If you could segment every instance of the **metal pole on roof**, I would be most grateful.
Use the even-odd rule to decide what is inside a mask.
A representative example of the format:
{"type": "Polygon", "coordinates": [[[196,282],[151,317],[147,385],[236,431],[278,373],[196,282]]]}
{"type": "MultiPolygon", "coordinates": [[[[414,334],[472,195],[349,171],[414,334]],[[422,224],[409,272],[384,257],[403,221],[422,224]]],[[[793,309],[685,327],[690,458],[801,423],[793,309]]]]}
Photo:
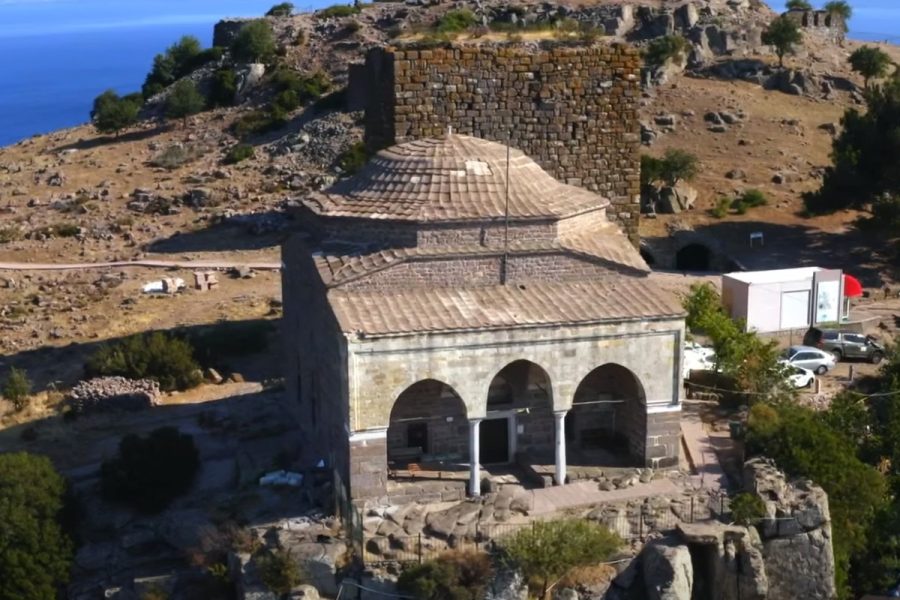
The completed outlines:
{"type": "Polygon", "coordinates": [[[505,285],[507,281],[508,255],[509,210],[510,166],[510,140],[511,134],[507,131],[506,156],[505,196],[504,223],[504,250],[501,275],[501,284],[505,285]]]}

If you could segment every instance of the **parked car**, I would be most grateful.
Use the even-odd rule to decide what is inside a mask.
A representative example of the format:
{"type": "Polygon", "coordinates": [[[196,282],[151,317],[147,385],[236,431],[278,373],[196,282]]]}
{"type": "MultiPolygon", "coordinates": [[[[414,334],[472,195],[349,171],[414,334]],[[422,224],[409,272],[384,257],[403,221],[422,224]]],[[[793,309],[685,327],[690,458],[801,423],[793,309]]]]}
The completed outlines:
{"type": "Polygon", "coordinates": [[[816,375],[810,370],[802,367],[794,366],[788,367],[787,378],[790,383],[795,389],[808,388],[814,384],[816,375]]]}
{"type": "Polygon", "coordinates": [[[794,366],[808,369],[819,375],[823,374],[832,369],[835,365],[835,358],[833,354],[813,347],[796,345],[791,347],[784,351],[782,358],[782,362],[794,366]]]}
{"type": "Polygon", "coordinates": [[[885,357],[885,349],[873,337],[857,333],[845,332],[834,330],[823,330],[821,340],[818,347],[825,351],[832,353],[837,361],[847,358],[861,358],[877,364],[885,357]]]}

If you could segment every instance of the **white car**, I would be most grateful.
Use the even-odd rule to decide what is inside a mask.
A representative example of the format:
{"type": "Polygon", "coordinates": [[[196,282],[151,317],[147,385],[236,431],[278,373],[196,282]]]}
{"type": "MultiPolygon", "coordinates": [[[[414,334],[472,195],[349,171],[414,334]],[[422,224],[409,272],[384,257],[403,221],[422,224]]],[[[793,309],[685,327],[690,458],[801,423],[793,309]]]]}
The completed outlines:
{"type": "Polygon", "coordinates": [[[816,374],[821,375],[834,368],[835,364],[835,358],[832,353],[821,350],[817,348],[808,346],[796,345],[786,349],[782,355],[781,362],[792,366],[805,368],[811,370],[816,374]]]}
{"type": "Polygon", "coordinates": [[[816,376],[811,370],[800,367],[792,366],[787,368],[787,379],[794,389],[808,388],[813,386],[816,376]]]}

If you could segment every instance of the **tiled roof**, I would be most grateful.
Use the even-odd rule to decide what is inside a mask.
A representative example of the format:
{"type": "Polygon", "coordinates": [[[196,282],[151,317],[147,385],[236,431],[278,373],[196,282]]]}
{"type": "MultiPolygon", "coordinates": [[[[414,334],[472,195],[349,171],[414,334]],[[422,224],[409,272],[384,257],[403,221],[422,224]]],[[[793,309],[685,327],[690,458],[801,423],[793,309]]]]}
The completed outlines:
{"type": "MultiPolygon", "coordinates": [[[[328,216],[433,222],[505,218],[507,147],[498,143],[467,136],[450,134],[440,139],[422,139],[394,146],[378,153],[355,176],[339,181],[324,193],[314,194],[301,201],[315,213],[328,216]]],[[[519,150],[511,149],[509,153],[509,216],[513,219],[553,218],[607,206],[609,202],[599,195],[579,187],[560,183],[519,150]]]]}
{"type": "Polygon", "coordinates": [[[380,335],[504,328],[676,317],[683,315],[683,310],[675,298],[644,277],[618,277],[604,280],[563,283],[530,283],[519,285],[460,288],[425,288],[405,289],[392,292],[358,292],[333,289],[328,292],[328,298],[343,332],[376,336],[380,335]]]}
{"type": "MultiPolygon", "coordinates": [[[[476,245],[431,246],[369,250],[343,254],[316,253],[314,257],[317,268],[325,284],[330,287],[361,278],[388,267],[410,260],[420,261],[438,258],[466,257],[498,255],[504,253],[501,248],[476,245]]],[[[594,262],[605,263],[613,270],[648,272],[649,268],[637,252],[615,225],[611,224],[595,233],[574,235],[555,241],[515,241],[510,243],[509,255],[516,256],[553,253],[578,256],[594,262]]]]}

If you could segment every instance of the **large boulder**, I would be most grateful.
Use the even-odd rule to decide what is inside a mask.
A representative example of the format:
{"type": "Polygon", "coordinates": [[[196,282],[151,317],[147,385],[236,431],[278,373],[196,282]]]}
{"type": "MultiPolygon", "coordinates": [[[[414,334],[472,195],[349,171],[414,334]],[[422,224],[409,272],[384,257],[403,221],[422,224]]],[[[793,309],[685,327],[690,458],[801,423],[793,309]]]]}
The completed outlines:
{"type": "Polygon", "coordinates": [[[672,538],[664,538],[648,544],[641,553],[642,558],[641,569],[643,574],[646,597],[650,600],[691,600],[694,583],[694,575],[690,552],[687,546],[672,538]]]}
{"type": "Polygon", "coordinates": [[[689,210],[693,208],[698,196],[697,190],[683,181],[679,181],[672,187],[667,186],[660,189],[659,194],[659,198],[656,204],[656,211],[663,214],[677,214],[685,210],[689,210]]]}

